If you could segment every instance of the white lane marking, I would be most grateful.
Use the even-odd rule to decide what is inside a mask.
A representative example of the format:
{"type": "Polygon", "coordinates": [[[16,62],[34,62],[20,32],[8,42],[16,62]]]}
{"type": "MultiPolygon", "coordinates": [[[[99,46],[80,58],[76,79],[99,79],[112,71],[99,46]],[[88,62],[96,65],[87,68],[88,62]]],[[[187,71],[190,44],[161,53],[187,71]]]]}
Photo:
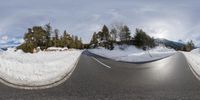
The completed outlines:
{"type": "Polygon", "coordinates": [[[103,63],[94,57],[91,58],[93,59],[102,65],[108,68],[112,68],[111,67],[103,63]]]}

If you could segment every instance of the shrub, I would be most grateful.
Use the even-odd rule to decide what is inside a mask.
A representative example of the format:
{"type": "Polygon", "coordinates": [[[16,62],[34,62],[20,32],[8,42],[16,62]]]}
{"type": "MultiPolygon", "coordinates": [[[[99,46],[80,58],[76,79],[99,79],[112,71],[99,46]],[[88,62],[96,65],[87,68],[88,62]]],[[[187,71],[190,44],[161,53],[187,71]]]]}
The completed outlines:
{"type": "Polygon", "coordinates": [[[36,49],[36,45],[30,42],[28,43],[24,43],[17,47],[17,49],[20,49],[27,53],[28,52],[33,53],[34,49],[35,47],[36,49]]]}

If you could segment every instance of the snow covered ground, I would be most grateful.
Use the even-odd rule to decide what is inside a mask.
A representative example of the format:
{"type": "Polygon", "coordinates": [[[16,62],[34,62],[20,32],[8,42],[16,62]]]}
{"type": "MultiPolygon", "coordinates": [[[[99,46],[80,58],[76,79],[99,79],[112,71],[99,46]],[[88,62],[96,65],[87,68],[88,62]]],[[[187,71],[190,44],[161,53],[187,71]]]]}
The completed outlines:
{"type": "Polygon", "coordinates": [[[0,78],[1,78],[11,83],[28,86],[39,86],[53,83],[60,80],[73,69],[82,52],[83,51],[78,50],[66,51],[47,51],[49,52],[42,51],[33,54],[29,53],[25,53],[19,50],[15,52],[14,49],[9,49],[6,51],[0,51],[0,78]]]}
{"type": "Polygon", "coordinates": [[[200,48],[196,49],[195,49],[190,52],[182,52],[185,56],[188,62],[194,71],[200,76],[200,48]]]}
{"type": "Polygon", "coordinates": [[[149,53],[148,52],[148,51],[145,51],[141,49],[139,49],[134,46],[122,46],[124,47],[119,46],[115,46],[114,50],[108,50],[101,47],[100,47],[96,49],[90,49],[89,51],[92,53],[108,58],[118,61],[135,62],[144,62],[151,61],[159,59],[166,57],[167,57],[176,53],[176,51],[172,49],[169,49],[165,47],[161,46],[159,46],[153,49],[149,50],[149,53]],[[150,56],[149,54],[150,53],[150,56]]]}

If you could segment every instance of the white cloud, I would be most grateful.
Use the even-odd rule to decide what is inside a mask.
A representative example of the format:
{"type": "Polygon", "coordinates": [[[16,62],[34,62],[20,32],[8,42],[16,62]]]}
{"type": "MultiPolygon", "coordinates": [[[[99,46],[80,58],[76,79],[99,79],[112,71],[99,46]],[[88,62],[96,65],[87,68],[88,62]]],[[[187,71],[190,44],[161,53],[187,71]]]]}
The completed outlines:
{"type": "Polygon", "coordinates": [[[6,35],[5,35],[1,37],[1,40],[7,41],[8,40],[8,36],[6,35]]]}
{"type": "Polygon", "coordinates": [[[142,0],[139,1],[135,0],[125,0],[127,1],[119,0],[84,0],[85,1],[79,0],[75,1],[71,0],[62,0],[56,1],[42,0],[18,0],[10,2],[9,0],[5,1],[2,1],[0,5],[0,23],[0,36],[4,34],[10,37],[22,37],[27,28],[36,25],[43,25],[50,22],[54,27],[58,28],[62,33],[65,28],[69,33],[73,33],[75,35],[80,35],[83,39],[84,42],[89,42],[93,31],[97,31],[101,29],[100,27],[104,24],[108,25],[114,22],[122,22],[130,26],[133,33],[137,27],[141,27],[153,36],[158,37],[163,37],[174,40],[183,40],[187,41],[193,39],[195,43],[200,44],[200,39],[196,37],[200,37],[200,27],[199,14],[196,12],[200,9],[199,5],[200,1],[193,1],[193,2],[185,0],[178,1],[170,0],[164,1],[150,0],[152,1],[142,0]],[[35,6],[30,6],[30,4],[33,5],[35,6]]]}

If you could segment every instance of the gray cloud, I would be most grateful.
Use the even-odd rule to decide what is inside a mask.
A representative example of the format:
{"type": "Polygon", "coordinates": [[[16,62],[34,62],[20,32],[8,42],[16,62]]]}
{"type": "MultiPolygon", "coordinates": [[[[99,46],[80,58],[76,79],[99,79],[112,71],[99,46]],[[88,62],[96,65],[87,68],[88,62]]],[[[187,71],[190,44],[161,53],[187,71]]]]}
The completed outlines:
{"type": "Polygon", "coordinates": [[[130,26],[132,33],[134,33],[136,27],[142,28],[146,31],[151,35],[155,37],[161,37],[171,39],[176,41],[180,40],[187,41],[193,39],[196,44],[200,45],[200,20],[199,22],[200,14],[197,13],[200,11],[199,5],[200,1],[197,0],[193,0],[193,2],[186,0],[161,0],[98,0],[14,0],[3,0],[0,4],[0,36],[18,37],[18,38],[22,37],[27,28],[36,25],[43,25],[50,22],[54,27],[59,28],[62,32],[65,28],[69,32],[74,34],[83,37],[84,42],[89,42],[91,36],[93,32],[99,30],[103,24],[109,25],[115,22],[122,22],[130,26]]]}

